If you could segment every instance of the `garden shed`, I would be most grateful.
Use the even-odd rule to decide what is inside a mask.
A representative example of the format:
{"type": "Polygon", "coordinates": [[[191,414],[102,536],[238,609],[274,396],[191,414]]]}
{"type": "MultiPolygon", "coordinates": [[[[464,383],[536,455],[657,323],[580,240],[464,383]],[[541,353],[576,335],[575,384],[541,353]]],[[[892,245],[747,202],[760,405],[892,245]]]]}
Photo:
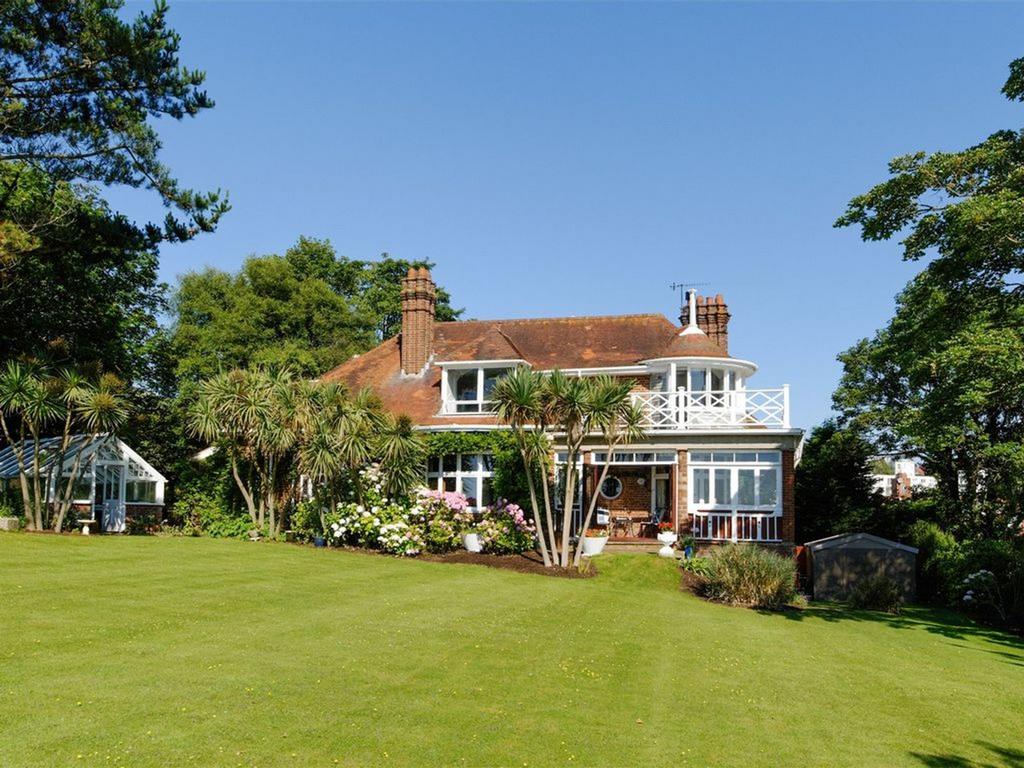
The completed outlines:
{"type": "Polygon", "coordinates": [[[866,533],[848,533],[829,537],[809,542],[805,545],[809,561],[813,598],[820,600],[845,600],[860,581],[876,576],[885,576],[900,586],[905,600],[912,600],[916,591],[916,566],[917,548],[866,533]]]}

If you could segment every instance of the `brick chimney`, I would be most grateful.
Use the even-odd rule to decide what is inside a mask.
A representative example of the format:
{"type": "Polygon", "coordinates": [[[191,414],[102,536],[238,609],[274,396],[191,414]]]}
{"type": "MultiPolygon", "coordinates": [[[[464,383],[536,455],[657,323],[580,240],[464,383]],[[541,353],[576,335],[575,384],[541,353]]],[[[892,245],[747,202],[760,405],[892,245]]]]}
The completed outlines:
{"type": "Polygon", "coordinates": [[[405,375],[418,375],[423,371],[432,354],[433,327],[436,291],[429,270],[425,268],[410,268],[401,285],[402,327],[400,341],[401,367],[405,375]]]}
{"type": "Polygon", "coordinates": [[[696,318],[698,327],[705,332],[709,339],[718,344],[724,351],[728,353],[728,324],[730,316],[727,306],[721,294],[712,297],[698,296],[696,304],[696,318]]]}

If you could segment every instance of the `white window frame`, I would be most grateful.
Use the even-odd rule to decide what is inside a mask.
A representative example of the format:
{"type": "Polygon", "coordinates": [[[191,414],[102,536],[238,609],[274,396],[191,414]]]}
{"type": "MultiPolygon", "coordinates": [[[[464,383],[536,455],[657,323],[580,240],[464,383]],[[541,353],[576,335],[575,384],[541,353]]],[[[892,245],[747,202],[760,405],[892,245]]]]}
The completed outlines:
{"type": "Polygon", "coordinates": [[[780,451],[735,450],[733,451],[700,451],[690,452],[687,469],[688,481],[688,504],[690,513],[713,511],[735,511],[739,513],[752,513],[778,516],[782,516],[782,464],[780,451]],[[740,470],[754,470],[755,503],[751,505],[739,504],[739,476],[740,470]],[[774,470],[776,482],[775,504],[760,504],[760,473],[765,470],[774,470]],[[696,484],[693,476],[696,470],[707,470],[709,479],[709,501],[705,503],[695,501],[696,484]],[[730,474],[730,498],[725,500],[717,499],[715,493],[715,470],[728,470],[730,474]],[[728,454],[754,454],[756,459],[752,461],[722,460],[714,461],[715,454],[721,456],[728,454]],[[695,454],[707,453],[712,455],[712,461],[695,460],[691,458],[695,454]],[[769,461],[761,458],[767,455],[773,456],[769,461]]]}
{"type": "MultiPolygon", "coordinates": [[[[616,451],[612,453],[611,465],[638,465],[645,466],[649,465],[664,466],[678,464],[678,455],[676,451],[640,450],[630,450],[628,451],[616,451]]],[[[604,465],[607,461],[607,451],[594,451],[591,456],[591,463],[595,465],[604,465]]]]}
{"type": "Polygon", "coordinates": [[[473,509],[483,509],[485,505],[479,503],[483,496],[484,479],[488,480],[493,501],[494,497],[493,488],[493,454],[489,452],[475,452],[438,455],[428,459],[426,475],[428,488],[439,491],[444,491],[444,479],[454,479],[456,492],[462,493],[462,482],[464,478],[476,479],[478,491],[478,503],[473,509]],[[475,462],[477,470],[462,470],[462,456],[474,456],[480,458],[475,462]],[[444,464],[447,456],[455,456],[455,470],[444,470],[444,464]],[[492,469],[485,469],[484,456],[490,456],[492,469]],[[430,460],[437,460],[437,470],[430,470],[430,460]]]}
{"type": "Polygon", "coordinates": [[[513,369],[520,361],[489,361],[485,362],[442,364],[441,388],[442,414],[447,415],[469,416],[490,415],[494,413],[491,400],[484,399],[484,384],[486,373],[497,371],[507,372],[513,369]],[[454,380],[469,371],[476,371],[476,398],[472,400],[457,400],[453,386],[454,380]],[[459,405],[468,406],[475,406],[475,410],[459,410],[459,405]]]}

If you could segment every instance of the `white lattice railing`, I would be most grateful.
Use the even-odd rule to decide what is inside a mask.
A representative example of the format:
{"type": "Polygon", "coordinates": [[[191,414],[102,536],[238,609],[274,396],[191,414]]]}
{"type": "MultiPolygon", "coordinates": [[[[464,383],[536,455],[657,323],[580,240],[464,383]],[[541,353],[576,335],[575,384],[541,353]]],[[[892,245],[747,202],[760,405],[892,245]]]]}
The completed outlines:
{"type": "Polygon", "coordinates": [[[754,389],[730,391],[677,392],[639,391],[632,393],[633,400],[643,408],[646,416],[644,427],[650,431],[673,431],[691,429],[789,427],[789,387],[785,386],[777,389],[754,389]]]}
{"type": "Polygon", "coordinates": [[[692,525],[691,534],[696,540],[724,541],[771,542],[780,540],[780,517],[773,514],[721,511],[723,512],[700,512],[691,514],[692,525]]]}

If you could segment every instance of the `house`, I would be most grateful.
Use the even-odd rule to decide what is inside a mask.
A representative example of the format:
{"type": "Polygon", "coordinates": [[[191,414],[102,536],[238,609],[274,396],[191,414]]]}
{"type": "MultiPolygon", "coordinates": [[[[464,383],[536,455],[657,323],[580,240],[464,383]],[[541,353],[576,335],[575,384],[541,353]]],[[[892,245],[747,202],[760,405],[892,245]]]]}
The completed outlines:
{"type": "Polygon", "coordinates": [[[873,462],[874,471],[871,475],[872,491],[883,496],[902,500],[911,498],[916,493],[936,488],[937,482],[935,477],[927,475],[925,469],[912,458],[896,458],[878,457],[873,462]]]}
{"type": "MultiPolygon", "coordinates": [[[[65,450],[61,455],[59,437],[42,438],[39,443],[39,474],[45,484],[47,501],[52,502],[61,498],[62,489],[74,473],[72,515],[82,519],[95,520],[104,532],[124,532],[130,523],[143,526],[158,524],[163,517],[165,478],[123,441],[112,435],[72,435],[65,450]],[[58,461],[61,465],[61,472],[55,471],[58,461]]],[[[0,453],[0,498],[12,499],[19,498],[19,464],[13,446],[6,446],[0,453]]],[[[34,462],[35,443],[27,440],[23,445],[23,463],[31,472],[34,462]]]]}
{"type": "MultiPolygon", "coordinates": [[[[699,297],[691,291],[678,327],[661,314],[435,322],[435,286],[427,269],[410,269],[401,286],[402,333],[328,371],[322,379],[343,382],[352,388],[371,387],[391,411],[408,414],[422,431],[473,431],[502,429],[488,397],[500,375],[521,364],[544,372],[557,368],[577,377],[606,374],[630,380],[634,399],[646,411],[645,440],[621,447],[608,457],[596,437],[587,441],[583,453],[583,504],[598,493],[598,525],[607,525],[613,538],[632,540],[655,534],[654,522],[669,522],[682,536],[691,535],[701,542],[746,541],[792,545],[794,540],[794,462],[803,434],[790,423],[789,386],[766,389],[750,386],[757,364],[730,355],[728,340],[730,312],[722,297],[699,297]],[[610,463],[609,474],[601,489],[594,486],[604,463],[610,463]]],[[[485,455],[440,457],[429,462],[427,481],[438,488],[463,492],[476,505],[490,503],[491,464],[485,455]]],[[[555,467],[566,458],[555,445],[555,467]]]]}

